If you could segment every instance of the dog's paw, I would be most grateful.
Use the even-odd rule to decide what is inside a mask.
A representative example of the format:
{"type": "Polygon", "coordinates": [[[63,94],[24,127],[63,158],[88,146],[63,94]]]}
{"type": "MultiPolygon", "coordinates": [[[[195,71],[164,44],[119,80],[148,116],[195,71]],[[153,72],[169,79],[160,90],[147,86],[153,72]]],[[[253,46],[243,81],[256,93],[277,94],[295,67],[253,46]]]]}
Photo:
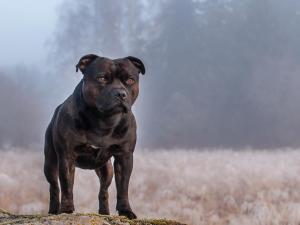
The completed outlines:
{"type": "Polygon", "coordinates": [[[110,213],[108,209],[99,209],[98,212],[99,214],[104,215],[109,215],[110,213]]]}
{"type": "Polygon", "coordinates": [[[72,209],[60,209],[59,213],[61,214],[64,213],[70,214],[73,213],[74,210],[72,209]]]}
{"type": "Polygon", "coordinates": [[[74,212],[74,205],[61,205],[61,207],[59,211],[59,213],[65,213],[70,214],[74,212]]]}
{"type": "Polygon", "coordinates": [[[128,210],[119,210],[118,212],[120,216],[125,216],[129,219],[136,219],[137,217],[132,211],[128,210]]]}
{"type": "Polygon", "coordinates": [[[48,215],[49,214],[58,214],[59,212],[59,210],[57,209],[49,209],[48,215]]]}
{"type": "Polygon", "coordinates": [[[57,214],[59,213],[60,203],[57,201],[51,201],[49,207],[48,215],[49,214],[57,214]]]}

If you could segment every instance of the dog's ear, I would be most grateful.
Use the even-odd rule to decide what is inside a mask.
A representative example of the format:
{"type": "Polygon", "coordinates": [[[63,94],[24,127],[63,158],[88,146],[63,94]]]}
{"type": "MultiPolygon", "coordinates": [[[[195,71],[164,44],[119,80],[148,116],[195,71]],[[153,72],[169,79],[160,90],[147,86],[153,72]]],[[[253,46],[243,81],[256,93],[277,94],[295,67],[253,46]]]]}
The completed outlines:
{"type": "Polygon", "coordinates": [[[97,58],[100,56],[98,56],[93,54],[90,54],[86,55],[80,58],[80,59],[76,66],[76,72],[78,72],[78,68],[83,74],[84,72],[86,67],[91,63],[97,58]]]}
{"type": "Polygon", "coordinates": [[[128,59],[134,64],[134,66],[138,68],[143,75],[145,74],[145,67],[143,63],[140,59],[137,58],[132,56],[125,57],[128,59]]]}

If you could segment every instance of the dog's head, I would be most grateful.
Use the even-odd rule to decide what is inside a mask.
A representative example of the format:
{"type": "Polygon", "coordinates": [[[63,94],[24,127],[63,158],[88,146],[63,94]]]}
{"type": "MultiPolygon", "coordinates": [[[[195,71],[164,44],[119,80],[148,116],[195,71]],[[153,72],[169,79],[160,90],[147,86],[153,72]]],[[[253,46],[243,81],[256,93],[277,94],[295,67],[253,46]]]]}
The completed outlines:
{"type": "Polygon", "coordinates": [[[130,56],[123,58],[113,60],[108,58],[100,57],[96,55],[90,54],[82,57],[76,66],[76,71],[80,70],[83,74],[82,96],[86,104],[90,107],[97,109],[97,111],[103,114],[110,115],[118,113],[127,112],[131,110],[131,107],[137,98],[139,91],[139,73],[145,74],[145,68],[143,62],[138,58],[130,56]]]}

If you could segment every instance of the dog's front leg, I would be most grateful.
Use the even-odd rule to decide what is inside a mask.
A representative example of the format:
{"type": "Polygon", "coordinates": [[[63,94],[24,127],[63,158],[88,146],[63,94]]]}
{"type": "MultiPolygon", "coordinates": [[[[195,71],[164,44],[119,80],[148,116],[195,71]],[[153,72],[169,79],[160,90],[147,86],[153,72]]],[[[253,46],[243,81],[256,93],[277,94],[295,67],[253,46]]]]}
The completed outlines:
{"type": "Polygon", "coordinates": [[[133,153],[126,153],[126,154],[118,156],[115,157],[114,166],[115,173],[115,177],[117,192],[117,204],[116,208],[119,214],[127,217],[130,219],[135,219],[137,216],[133,213],[129,203],[128,192],[129,181],[131,174],[133,166],[133,153]]]}
{"type": "Polygon", "coordinates": [[[60,213],[71,213],[74,211],[73,194],[74,175],[75,171],[75,165],[74,160],[70,157],[68,157],[65,155],[59,157],[59,177],[61,189],[61,204],[60,213]]]}

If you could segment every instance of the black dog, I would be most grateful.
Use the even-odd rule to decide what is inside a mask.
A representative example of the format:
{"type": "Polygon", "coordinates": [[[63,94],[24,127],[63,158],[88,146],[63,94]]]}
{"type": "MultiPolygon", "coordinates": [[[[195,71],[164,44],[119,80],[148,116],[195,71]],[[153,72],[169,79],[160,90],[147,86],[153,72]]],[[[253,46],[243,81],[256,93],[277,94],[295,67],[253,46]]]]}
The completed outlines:
{"type": "Polygon", "coordinates": [[[46,131],[44,152],[45,156],[44,173],[50,185],[50,203],[49,214],[66,213],[74,212],[73,195],[73,189],[75,166],[85,169],[94,169],[100,180],[99,209],[99,214],[109,214],[108,195],[108,188],[111,183],[113,175],[113,168],[110,158],[114,156],[114,167],[117,192],[117,207],[118,213],[132,219],[136,217],[130,206],[128,198],[128,185],[133,166],[133,156],[136,140],[136,123],[131,108],[138,95],[139,89],[138,85],[139,73],[145,74],[145,67],[140,59],[130,56],[125,58],[113,60],[91,54],[82,57],[76,66],[76,70],[80,70],[84,76],[71,95],[60,105],[56,109],[53,117],[46,131]],[[61,193],[61,204],[59,198],[58,176],[60,181],[61,193]]]}

